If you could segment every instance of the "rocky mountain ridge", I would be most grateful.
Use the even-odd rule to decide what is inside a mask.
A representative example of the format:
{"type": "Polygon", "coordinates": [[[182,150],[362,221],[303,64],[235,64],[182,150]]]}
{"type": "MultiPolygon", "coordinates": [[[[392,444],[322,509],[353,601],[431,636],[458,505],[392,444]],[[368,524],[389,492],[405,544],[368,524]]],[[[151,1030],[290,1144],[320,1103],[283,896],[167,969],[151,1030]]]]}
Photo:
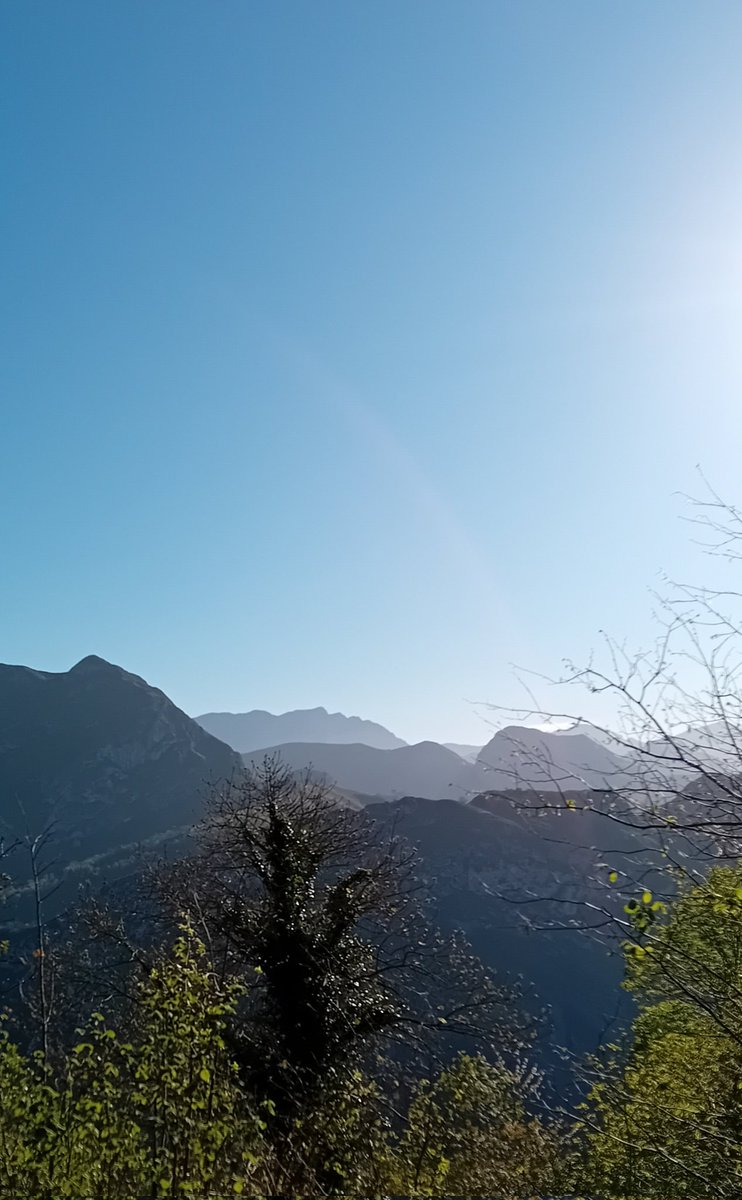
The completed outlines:
{"type": "Polygon", "coordinates": [[[330,713],[323,707],[273,714],[263,710],[254,710],[243,713],[217,712],[206,713],[195,718],[199,725],[241,754],[268,746],[298,742],[340,744],[362,744],[380,749],[390,750],[406,746],[405,742],[378,723],[338,712],[330,713]]]}

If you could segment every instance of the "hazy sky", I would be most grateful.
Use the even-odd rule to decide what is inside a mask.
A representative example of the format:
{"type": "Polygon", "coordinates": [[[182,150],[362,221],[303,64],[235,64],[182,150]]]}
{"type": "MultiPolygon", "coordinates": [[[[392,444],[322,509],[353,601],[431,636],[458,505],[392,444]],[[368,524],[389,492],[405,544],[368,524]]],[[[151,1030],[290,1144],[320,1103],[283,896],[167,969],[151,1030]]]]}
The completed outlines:
{"type": "Polygon", "coordinates": [[[422,0],[220,0],[22,1],[0,9],[2,240],[0,659],[60,671],[93,651],[157,683],[188,711],[324,705],[381,720],[405,738],[482,740],[487,732],[469,701],[520,702],[510,663],[553,673],[564,656],[586,657],[602,629],[639,644],[651,634],[649,590],[661,569],[696,580],[708,567],[691,544],[676,491],[699,491],[696,462],[730,499],[742,499],[742,5],[735,3],[422,0]]]}

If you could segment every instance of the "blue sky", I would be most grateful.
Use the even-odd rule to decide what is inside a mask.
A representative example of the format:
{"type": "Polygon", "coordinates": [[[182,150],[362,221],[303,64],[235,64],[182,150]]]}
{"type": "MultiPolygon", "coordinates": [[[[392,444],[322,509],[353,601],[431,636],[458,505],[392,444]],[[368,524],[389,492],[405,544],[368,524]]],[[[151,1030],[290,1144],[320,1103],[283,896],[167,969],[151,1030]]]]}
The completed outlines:
{"type": "Polygon", "coordinates": [[[522,702],[511,664],[553,674],[564,657],[586,658],[603,628],[635,645],[652,636],[649,592],[660,570],[698,581],[710,568],[690,539],[677,491],[698,491],[697,462],[719,490],[738,502],[742,409],[742,8],[736,3],[386,1],[22,2],[0,12],[3,267],[0,384],[2,399],[0,658],[58,671],[94,651],[161,685],[186,711],[323,705],[381,720],[407,739],[482,740],[488,732],[471,701],[522,702]]]}

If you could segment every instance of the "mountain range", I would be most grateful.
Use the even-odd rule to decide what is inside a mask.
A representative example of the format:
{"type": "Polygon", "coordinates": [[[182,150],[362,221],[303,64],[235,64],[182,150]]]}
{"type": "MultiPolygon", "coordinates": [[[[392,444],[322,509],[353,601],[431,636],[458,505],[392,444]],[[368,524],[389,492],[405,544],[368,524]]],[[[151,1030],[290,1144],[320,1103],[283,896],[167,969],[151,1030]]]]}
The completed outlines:
{"type": "Polygon", "coordinates": [[[432,799],[449,796],[460,801],[488,787],[488,771],[479,764],[466,762],[456,753],[435,742],[423,742],[390,750],[381,750],[363,744],[343,745],[298,742],[273,746],[242,755],[247,765],[266,754],[277,755],[296,771],[308,767],[342,789],[365,797],[391,799],[409,795],[432,799]]]}
{"type": "Polygon", "coordinates": [[[338,786],[365,799],[392,799],[410,795],[431,799],[446,797],[463,800],[485,791],[603,788],[625,780],[631,761],[582,733],[569,736],[514,726],[497,731],[474,760],[430,740],[409,746],[379,724],[318,708],[277,715],[257,711],[244,714],[209,714],[193,720],[145,680],[96,656],[89,656],[66,672],[51,673],[22,666],[0,665],[0,827],[6,842],[36,834],[53,821],[73,861],[185,827],[197,818],[207,784],[242,769],[238,748],[252,742],[243,759],[276,752],[296,771],[310,766],[338,786]],[[231,738],[230,746],[213,734],[217,729],[231,738]],[[279,741],[269,739],[278,729],[285,736],[279,741]]]}
{"type": "Polygon", "coordinates": [[[583,734],[568,736],[512,725],[497,732],[473,761],[439,743],[428,741],[387,750],[361,744],[341,745],[324,742],[298,742],[269,745],[242,755],[246,764],[265,754],[277,754],[295,770],[310,766],[315,772],[344,789],[362,796],[390,799],[410,795],[432,799],[447,797],[462,800],[484,791],[528,790],[533,791],[598,790],[625,785],[631,777],[632,762],[583,734]]]}
{"type": "MultiPolygon", "coordinates": [[[[0,666],[0,825],[6,846],[21,845],[2,862],[12,881],[1,912],[6,928],[28,920],[29,880],[28,842],[47,829],[51,832],[49,885],[60,885],[53,902],[58,912],[73,899],[81,882],[97,888],[118,877],[142,871],[141,848],[149,846],[153,853],[176,853],[190,826],[198,818],[210,786],[243,770],[243,762],[274,752],[297,771],[311,767],[420,847],[421,869],[430,882],[439,921],[446,928],[462,930],[487,964],[505,974],[522,975],[536,1007],[550,1005],[557,1040],[580,1052],[594,1044],[600,1029],[615,1017],[615,983],[621,968],[599,945],[571,930],[529,937],[535,897],[550,897],[560,921],[564,907],[602,886],[597,868],[601,832],[598,814],[520,814],[511,803],[524,785],[541,794],[557,786],[575,792],[617,781],[631,763],[581,733],[568,737],[514,726],[497,732],[473,761],[434,741],[408,745],[380,726],[320,709],[274,716],[262,713],[234,715],[231,738],[261,740],[274,730],[319,730],[327,740],[269,741],[240,754],[204,728],[206,717],[193,720],[144,679],[91,655],[66,672],[52,673],[21,666],[0,666]],[[361,735],[388,743],[382,746],[328,739],[361,735]]],[[[628,831],[626,847],[614,845],[616,855],[632,850],[628,831]]]]}
{"type": "Polygon", "coordinates": [[[378,723],[337,712],[332,714],[322,707],[275,714],[262,710],[254,710],[243,713],[215,712],[203,714],[195,719],[205,730],[242,754],[268,746],[286,743],[319,743],[348,744],[359,743],[379,749],[390,750],[405,746],[405,742],[378,723]]]}

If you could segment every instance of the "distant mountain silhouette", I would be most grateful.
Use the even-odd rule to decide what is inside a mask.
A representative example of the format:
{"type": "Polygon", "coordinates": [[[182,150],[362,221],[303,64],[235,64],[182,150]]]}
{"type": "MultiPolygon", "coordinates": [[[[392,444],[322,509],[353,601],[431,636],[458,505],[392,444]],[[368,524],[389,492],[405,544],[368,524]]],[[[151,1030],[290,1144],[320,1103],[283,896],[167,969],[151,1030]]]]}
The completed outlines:
{"type": "Polygon", "coordinates": [[[478,755],[477,764],[489,771],[489,788],[499,790],[536,788],[541,789],[602,789],[621,786],[631,779],[632,758],[618,753],[583,733],[548,732],[524,726],[509,726],[498,731],[478,755]]]}
{"type": "Polygon", "coordinates": [[[459,755],[433,741],[389,750],[381,750],[362,745],[341,745],[298,743],[283,744],[243,754],[245,763],[259,759],[265,754],[278,754],[283,761],[297,771],[311,766],[315,774],[322,775],[342,789],[370,797],[395,798],[411,794],[432,799],[448,796],[458,800],[467,798],[488,786],[488,775],[480,766],[463,761],[459,755]]]}
{"type": "Polygon", "coordinates": [[[565,736],[514,725],[498,732],[479,753],[476,761],[467,761],[457,750],[429,741],[385,751],[362,745],[339,745],[297,742],[277,744],[242,754],[246,762],[275,752],[296,771],[310,766],[341,789],[370,797],[394,799],[409,795],[430,799],[445,797],[468,799],[480,792],[520,789],[567,790],[602,789],[619,786],[630,778],[631,759],[620,757],[583,734],[565,736]]]}
{"type": "Polygon", "coordinates": [[[643,753],[651,760],[657,762],[658,771],[664,770],[675,783],[684,775],[691,780],[696,773],[693,768],[697,767],[703,771],[739,775],[742,763],[742,730],[731,723],[720,719],[709,723],[688,727],[680,731],[673,731],[671,737],[642,743],[643,753]],[[665,765],[664,760],[674,760],[665,765]]]}
{"type": "Polygon", "coordinates": [[[244,713],[213,712],[194,718],[204,729],[240,753],[244,753],[281,743],[296,743],[360,744],[386,750],[402,747],[407,744],[380,724],[354,716],[346,716],[341,713],[330,713],[324,707],[274,714],[259,709],[244,713]]]}
{"type": "Polygon", "coordinates": [[[592,741],[609,749],[619,756],[623,756],[630,752],[630,745],[627,746],[626,739],[605,729],[600,728],[588,721],[580,720],[568,726],[551,730],[550,732],[559,737],[586,736],[592,741]]]}
{"type": "MultiPolygon", "coordinates": [[[[199,815],[203,793],[211,781],[230,776],[241,767],[239,757],[175,706],[164,693],[130,672],[91,655],[66,672],[51,673],[20,666],[0,665],[0,829],[7,845],[17,837],[36,836],[53,821],[55,839],[48,855],[64,866],[192,823],[199,815]]],[[[28,866],[24,854],[12,854],[3,866],[15,876],[28,866]]]]}

